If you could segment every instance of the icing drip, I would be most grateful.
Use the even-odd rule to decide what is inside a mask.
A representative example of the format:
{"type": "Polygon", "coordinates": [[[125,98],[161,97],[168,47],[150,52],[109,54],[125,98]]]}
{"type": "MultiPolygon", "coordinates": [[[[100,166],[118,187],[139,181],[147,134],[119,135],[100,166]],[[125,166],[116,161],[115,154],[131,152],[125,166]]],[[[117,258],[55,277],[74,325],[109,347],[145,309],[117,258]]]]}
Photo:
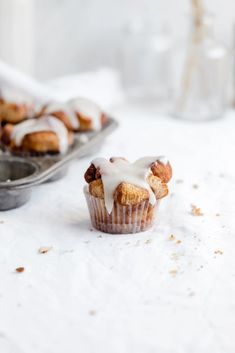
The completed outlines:
{"type": "Polygon", "coordinates": [[[113,198],[114,193],[119,184],[123,182],[129,183],[146,189],[149,191],[149,202],[154,205],[156,201],[155,195],[151,188],[146,180],[151,172],[150,168],[151,164],[157,161],[160,157],[145,157],[135,161],[134,164],[120,158],[114,158],[113,163],[109,161],[104,158],[98,158],[92,161],[92,164],[97,168],[99,167],[104,189],[104,195],[105,205],[108,212],[111,213],[112,211],[114,199],[113,198]]]}
{"type": "Polygon", "coordinates": [[[20,146],[22,142],[24,137],[28,134],[36,132],[52,131],[58,136],[59,142],[60,152],[65,153],[68,148],[68,132],[66,128],[62,122],[56,118],[48,115],[38,119],[30,119],[23,122],[14,126],[12,132],[11,137],[15,142],[16,146],[20,146]]]}
{"type": "Polygon", "coordinates": [[[95,130],[100,130],[101,128],[101,118],[102,112],[98,105],[90,100],[83,98],[74,98],[69,101],[68,104],[70,108],[84,116],[92,119],[92,123],[94,131],[95,130]]]}
{"type": "Polygon", "coordinates": [[[77,130],[79,127],[79,121],[73,109],[67,104],[61,103],[53,102],[46,106],[45,111],[46,114],[50,114],[61,111],[65,113],[68,118],[73,129],[77,130]]]}
{"type": "Polygon", "coordinates": [[[159,156],[158,159],[162,164],[167,165],[167,163],[170,161],[164,156],[159,156]]]}

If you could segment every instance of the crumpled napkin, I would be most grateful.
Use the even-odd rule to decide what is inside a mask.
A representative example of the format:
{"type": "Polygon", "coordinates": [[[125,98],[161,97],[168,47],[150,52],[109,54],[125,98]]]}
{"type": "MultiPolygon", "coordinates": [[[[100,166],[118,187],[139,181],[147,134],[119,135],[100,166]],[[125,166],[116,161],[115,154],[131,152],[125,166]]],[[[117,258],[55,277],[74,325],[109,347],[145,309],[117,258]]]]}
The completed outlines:
{"type": "Polygon", "coordinates": [[[123,95],[120,83],[118,72],[109,68],[102,68],[92,72],[86,72],[67,76],[43,83],[9,65],[4,62],[0,61],[0,94],[6,99],[17,102],[22,101],[35,101],[42,104],[51,101],[57,101],[64,102],[69,99],[74,97],[81,96],[92,99],[102,106],[102,108],[106,109],[115,104],[119,103],[123,99],[123,95]]]}

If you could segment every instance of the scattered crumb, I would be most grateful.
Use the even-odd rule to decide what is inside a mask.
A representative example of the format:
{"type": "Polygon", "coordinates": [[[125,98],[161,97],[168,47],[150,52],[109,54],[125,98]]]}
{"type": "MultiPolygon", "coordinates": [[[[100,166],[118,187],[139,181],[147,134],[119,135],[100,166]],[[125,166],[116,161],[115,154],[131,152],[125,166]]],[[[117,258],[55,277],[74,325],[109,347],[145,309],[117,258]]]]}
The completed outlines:
{"type": "Polygon", "coordinates": [[[191,214],[194,216],[203,216],[203,213],[202,213],[200,208],[197,207],[193,204],[191,204],[191,214]]]}
{"type": "Polygon", "coordinates": [[[182,179],[178,179],[177,178],[176,183],[179,184],[183,183],[183,180],[182,179]]]}
{"type": "Polygon", "coordinates": [[[96,238],[102,238],[102,235],[100,235],[96,238]]]}
{"type": "Polygon", "coordinates": [[[90,231],[93,232],[93,230],[94,229],[90,228],[90,231]]]}
{"type": "Polygon", "coordinates": [[[191,186],[195,189],[198,189],[199,188],[198,184],[194,184],[191,186]]]}
{"type": "Polygon", "coordinates": [[[97,312],[95,311],[97,310],[92,310],[94,309],[90,310],[89,311],[89,315],[91,316],[95,316],[97,312]]]}
{"type": "Polygon", "coordinates": [[[223,251],[219,250],[217,250],[213,252],[215,253],[213,254],[223,255],[223,251]]]}
{"type": "Polygon", "coordinates": [[[19,267],[15,269],[16,272],[21,273],[25,271],[25,268],[23,267],[19,267]]]}
{"type": "Polygon", "coordinates": [[[83,242],[86,244],[91,243],[89,242],[91,241],[87,240],[83,242]]]}
{"type": "Polygon", "coordinates": [[[174,270],[170,270],[169,272],[172,277],[175,277],[177,275],[178,271],[177,269],[172,269],[174,270]]]}
{"type": "Polygon", "coordinates": [[[216,217],[220,217],[220,213],[216,213],[215,215],[216,217]]]}
{"type": "Polygon", "coordinates": [[[129,241],[124,244],[128,245],[130,244],[130,243],[129,241]]]}
{"type": "Polygon", "coordinates": [[[182,241],[181,240],[177,240],[175,236],[172,234],[171,234],[168,239],[171,241],[175,241],[176,244],[180,244],[182,241]]]}
{"type": "Polygon", "coordinates": [[[5,222],[2,220],[0,220],[0,224],[3,224],[5,222]]]}
{"type": "Polygon", "coordinates": [[[219,177],[224,178],[225,176],[222,172],[221,174],[220,172],[219,177]]]}
{"type": "Polygon", "coordinates": [[[145,244],[150,244],[152,241],[152,239],[147,239],[146,241],[145,239],[145,244]]]}
{"type": "Polygon", "coordinates": [[[40,247],[38,251],[40,254],[44,254],[50,251],[51,249],[52,251],[52,246],[48,247],[40,247]]]}

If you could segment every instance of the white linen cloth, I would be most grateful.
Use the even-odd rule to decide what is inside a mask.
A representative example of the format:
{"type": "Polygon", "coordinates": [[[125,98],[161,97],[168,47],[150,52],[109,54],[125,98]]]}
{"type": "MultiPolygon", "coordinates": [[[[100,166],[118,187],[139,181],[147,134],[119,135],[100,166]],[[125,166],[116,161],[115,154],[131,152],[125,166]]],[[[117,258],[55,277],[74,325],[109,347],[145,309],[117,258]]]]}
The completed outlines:
{"type": "MultiPolygon", "coordinates": [[[[9,353],[102,353],[209,353],[233,353],[235,349],[234,329],[235,325],[235,199],[234,146],[235,112],[228,113],[224,119],[206,123],[191,123],[175,120],[163,115],[158,115],[145,108],[141,110],[120,105],[109,111],[120,121],[120,128],[105,141],[100,151],[81,160],[73,161],[66,177],[56,182],[44,184],[35,188],[30,202],[18,209],[0,213],[0,352],[9,353]],[[145,155],[166,154],[173,165],[174,177],[170,185],[171,195],[162,201],[154,228],[147,232],[134,235],[108,235],[91,229],[88,212],[83,194],[83,174],[94,156],[124,156],[133,160],[145,155]],[[196,217],[191,214],[191,203],[201,208],[203,215],[196,217]],[[40,246],[53,246],[47,254],[38,254],[40,246]],[[24,273],[16,273],[14,269],[20,266],[25,268],[24,273]],[[176,240],[168,240],[172,233],[176,240]]],[[[103,104],[110,87],[103,87],[96,95],[103,94],[103,104]]],[[[89,91],[83,86],[87,95],[89,91]]]]}

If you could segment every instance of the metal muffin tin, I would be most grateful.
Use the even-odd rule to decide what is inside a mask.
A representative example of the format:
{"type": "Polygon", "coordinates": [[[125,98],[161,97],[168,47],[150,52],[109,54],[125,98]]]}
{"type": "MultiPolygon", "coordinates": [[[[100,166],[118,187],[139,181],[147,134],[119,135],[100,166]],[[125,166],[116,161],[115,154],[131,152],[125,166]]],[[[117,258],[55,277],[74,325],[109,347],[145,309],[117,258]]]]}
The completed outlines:
{"type": "Polygon", "coordinates": [[[13,155],[8,152],[3,152],[0,156],[0,211],[7,210],[19,207],[29,200],[33,186],[40,184],[46,181],[53,181],[63,176],[66,172],[66,170],[70,161],[75,158],[82,157],[92,152],[93,149],[102,144],[104,140],[111,132],[117,128],[118,124],[114,119],[109,117],[107,123],[100,131],[84,134],[75,134],[74,144],[65,155],[26,156],[21,157],[13,155]]]}

